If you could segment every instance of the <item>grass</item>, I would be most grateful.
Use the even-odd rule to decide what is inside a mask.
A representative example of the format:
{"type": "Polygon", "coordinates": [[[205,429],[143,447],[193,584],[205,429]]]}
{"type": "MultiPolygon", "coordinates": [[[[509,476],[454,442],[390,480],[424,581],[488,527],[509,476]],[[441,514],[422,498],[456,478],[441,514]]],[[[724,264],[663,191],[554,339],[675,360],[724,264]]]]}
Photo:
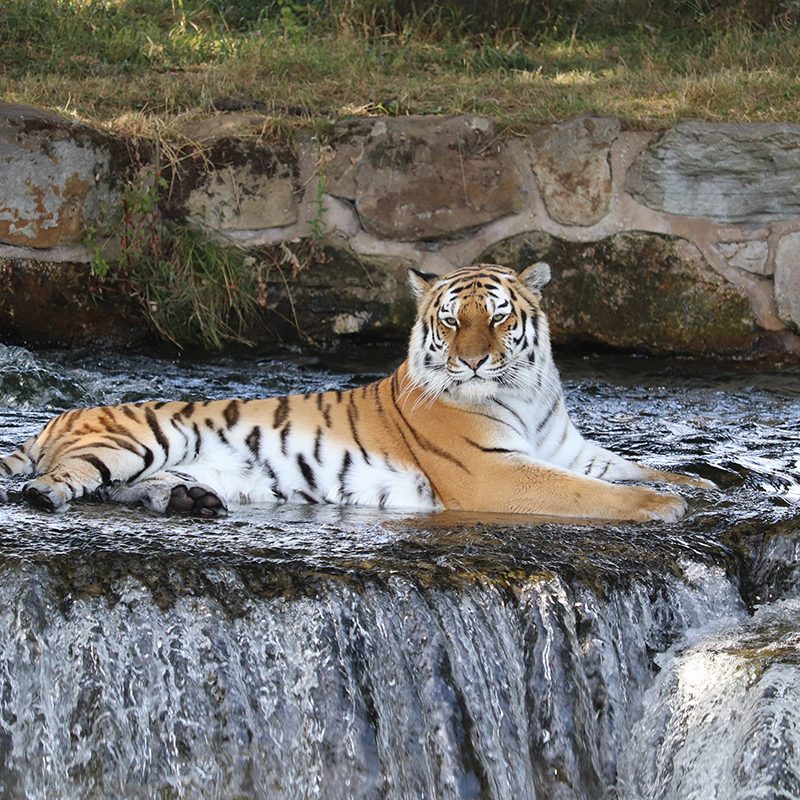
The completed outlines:
{"type": "Polygon", "coordinates": [[[792,3],[774,7],[767,23],[759,23],[735,8],[722,17],[704,8],[699,0],[673,0],[673,6],[683,13],[660,25],[635,17],[599,25],[588,11],[592,3],[560,5],[573,11],[573,17],[556,18],[552,2],[541,19],[526,22],[528,27],[477,31],[471,18],[449,11],[401,17],[384,11],[393,4],[358,0],[227,0],[5,0],[0,26],[0,94],[5,100],[54,109],[73,117],[124,131],[131,124],[157,123],[162,137],[190,117],[209,112],[218,97],[254,101],[291,125],[306,125],[315,118],[337,119],[362,114],[491,114],[512,131],[585,113],[614,114],[637,128],[663,127],[684,120],[800,122],[800,37],[792,3]]]}

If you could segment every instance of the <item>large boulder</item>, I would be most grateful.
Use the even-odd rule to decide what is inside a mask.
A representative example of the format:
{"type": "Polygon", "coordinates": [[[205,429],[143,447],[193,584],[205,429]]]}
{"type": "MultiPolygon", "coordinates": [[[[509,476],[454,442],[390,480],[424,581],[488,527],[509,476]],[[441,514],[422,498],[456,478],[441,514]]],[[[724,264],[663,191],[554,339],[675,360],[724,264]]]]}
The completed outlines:
{"type": "Polygon", "coordinates": [[[610,147],[620,130],[620,122],[616,118],[583,117],[540,129],[532,136],[531,145],[532,164],[546,208],[551,218],[564,225],[590,226],[602,220],[609,211],[612,192],[612,182],[610,164],[610,147]]]}
{"type": "Polygon", "coordinates": [[[109,210],[119,206],[119,188],[130,169],[126,144],[94,129],[68,120],[54,113],[0,102],[0,239],[0,243],[40,249],[79,243],[83,237],[87,221],[94,222],[109,210]]]}
{"type": "Polygon", "coordinates": [[[650,208],[682,216],[705,217],[720,223],[759,225],[800,215],[800,126],[791,124],[719,124],[691,122],[680,124],[667,131],[646,149],[628,170],[625,187],[632,196],[650,208]]]}
{"type": "Polygon", "coordinates": [[[554,342],[558,344],[597,343],[618,348],[657,353],[723,354],[749,351],[755,343],[755,323],[748,298],[738,289],[725,281],[712,270],[694,244],[682,239],[649,233],[623,233],[592,243],[568,242],[543,233],[534,232],[505,239],[482,254],[481,260],[506,265],[519,269],[537,260],[546,260],[553,267],[553,281],[545,290],[545,303],[550,316],[554,342]]]}
{"type": "Polygon", "coordinates": [[[483,117],[461,116],[457,117],[391,118],[351,122],[337,128],[331,141],[334,157],[326,168],[326,189],[331,195],[354,202],[364,229],[374,236],[392,240],[421,241],[453,237],[495,220],[522,210],[527,200],[517,166],[498,136],[493,122],[483,117]]]}

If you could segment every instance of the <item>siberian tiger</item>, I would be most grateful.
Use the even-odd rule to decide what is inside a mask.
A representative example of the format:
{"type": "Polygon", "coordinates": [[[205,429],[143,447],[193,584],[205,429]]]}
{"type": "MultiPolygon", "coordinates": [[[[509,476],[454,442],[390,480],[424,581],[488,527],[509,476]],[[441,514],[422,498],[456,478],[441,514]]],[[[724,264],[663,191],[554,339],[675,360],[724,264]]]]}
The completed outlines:
{"type": "Polygon", "coordinates": [[[550,281],[550,266],[539,262],[519,273],[499,265],[479,264],[439,277],[411,270],[408,276],[419,307],[406,361],[390,376],[357,389],[248,400],[231,399],[197,402],[150,402],[71,410],[49,421],[40,434],[0,461],[4,473],[33,475],[21,491],[29,503],[48,512],[63,509],[72,500],[93,493],[110,502],[141,503],[150,511],[219,515],[232,503],[265,502],[335,503],[424,510],[445,509],[620,520],[679,519],[687,505],[681,497],[634,485],[617,485],[608,481],[653,480],[708,487],[702,479],[655,470],[624,459],[582,437],[569,418],[551,351],[548,324],[540,303],[542,288],[550,281]]]}

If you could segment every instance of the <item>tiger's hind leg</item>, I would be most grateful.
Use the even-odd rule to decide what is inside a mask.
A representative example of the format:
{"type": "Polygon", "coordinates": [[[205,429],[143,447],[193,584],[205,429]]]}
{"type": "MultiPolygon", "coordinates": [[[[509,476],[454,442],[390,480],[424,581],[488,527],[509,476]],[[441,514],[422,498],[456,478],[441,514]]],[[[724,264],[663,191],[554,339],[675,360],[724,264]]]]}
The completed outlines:
{"type": "Polygon", "coordinates": [[[40,462],[37,466],[44,469],[42,473],[25,484],[22,490],[23,497],[33,506],[45,511],[54,512],[64,509],[70,501],[91,494],[103,486],[116,481],[125,481],[142,471],[142,457],[135,453],[124,449],[103,451],[102,457],[96,454],[95,447],[87,447],[84,452],[79,452],[64,458],[59,458],[52,463],[40,462]]]}
{"type": "Polygon", "coordinates": [[[199,482],[189,474],[176,471],[162,471],[138,482],[130,484],[118,483],[103,488],[100,493],[102,498],[112,502],[128,504],[141,504],[150,511],[160,514],[175,513],[206,517],[222,516],[228,512],[224,501],[215,490],[199,482]]]}

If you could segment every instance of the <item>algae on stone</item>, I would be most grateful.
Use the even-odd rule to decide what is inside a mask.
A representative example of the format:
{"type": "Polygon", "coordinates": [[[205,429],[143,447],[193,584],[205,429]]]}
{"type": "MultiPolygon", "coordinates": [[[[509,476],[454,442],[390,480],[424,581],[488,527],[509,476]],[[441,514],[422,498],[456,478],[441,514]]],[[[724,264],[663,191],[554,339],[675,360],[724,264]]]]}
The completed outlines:
{"type": "Polygon", "coordinates": [[[511,237],[491,247],[481,255],[480,261],[498,263],[518,269],[538,260],[546,260],[553,267],[553,280],[544,293],[555,343],[596,343],[618,348],[659,353],[718,354],[748,351],[755,341],[755,323],[749,300],[740,290],[725,281],[711,269],[695,245],[680,238],[644,232],[620,233],[599,241],[587,243],[565,241],[541,232],[532,232],[511,237]]]}

